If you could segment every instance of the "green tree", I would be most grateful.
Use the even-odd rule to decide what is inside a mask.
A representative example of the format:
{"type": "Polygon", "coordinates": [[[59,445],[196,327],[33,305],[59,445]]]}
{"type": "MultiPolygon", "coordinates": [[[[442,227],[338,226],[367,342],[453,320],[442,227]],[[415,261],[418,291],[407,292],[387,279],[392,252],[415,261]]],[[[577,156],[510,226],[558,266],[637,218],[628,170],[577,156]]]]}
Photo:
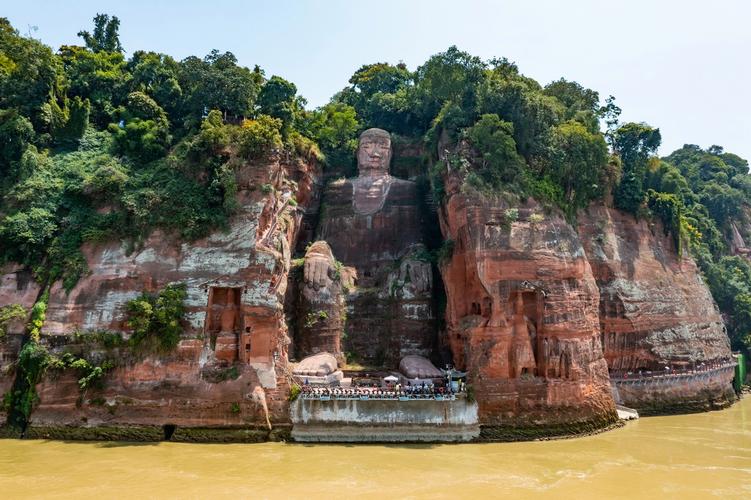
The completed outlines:
{"type": "Polygon", "coordinates": [[[179,84],[184,94],[183,106],[186,118],[190,124],[198,125],[203,116],[210,110],[215,109],[220,110],[225,117],[239,118],[253,116],[255,102],[263,82],[263,72],[257,67],[252,71],[244,67],[238,66],[236,57],[230,52],[221,53],[215,50],[202,59],[192,56],[180,62],[179,84]]]}
{"type": "Polygon", "coordinates": [[[375,63],[361,66],[349,80],[350,85],[335,96],[334,101],[343,103],[353,107],[364,128],[378,127],[397,133],[412,133],[416,132],[415,116],[411,109],[410,96],[413,89],[413,75],[403,63],[392,65],[385,63],[375,63]]]}
{"type": "Polygon", "coordinates": [[[58,229],[56,217],[48,209],[34,207],[25,211],[21,211],[5,217],[0,224],[0,234],[2,242],[0,246],[3,256],[3,262],[13,261],[29,265],[33,265],[42,260],[47,247],[58,229]]]}
{"type": "Polygon", "coordinates": [[[19,168],[18,163],[30,143],[34,140],[35,136],[33,127],[30,121],[21,115],[15,110],[0,110],[0,173],[4,182],[13,181],[17,180],[19,176],[19,168]]]}
{"type": "Polygon", "coordinates": [[[169,146],[171,139],[169,132],[169,123],[166,114],[154,100],[142,92],[131,92],[128,97],[127,105],[120,124],[111,124],[109,128],[114,136],[114,142],[116,149],[119,153],[144,163],[152,161],[165,155],[169,146]]]}
{"type": "Polygon", "coordinates": [[[303,110],[303,102],[296,96],[297,90],[296,86],[292,83],[278,76],[272,76],[261,88],[257,101],[260,113],[276,118],[280,119],[282,123],[282,133],[284,137],[288,136],[297,116],[303,110]]]}
{"type": "Polygon", "coordinates": [[[578,83],[561,78],[544,87],[543,94],[554,97],[564,105],[565,109],[563,117],[566,120],[575,120],[583,124],[590,133],[597,133],[599,130],[599,117],[600,113],[599,98],[599,94],[595,91],[585,88],[578,83]]]}
{"type": "Polygon", "coordinates": [[[357,144],[357,132],[360,126],[355,109],[351,106],[340,102],[332,102],[314,111],[308,115],[306,127],[307,133],[317,142],[326,157],[326,163],[331,166],[343,167],[346,173],[354,164],[354,155],[357,144]]]}
{"type": "Polygon", "coordinates": [[[244,121],[238,139],[240,155],[248,159],[253,159],[258,158],[270,152],[275,149],[280,149],[283,145],[282,137],[281,133],[282,123],[280,119],[271,117],[266,115],[260,115],[254,120],[248,120],[244,121]]]}
{"type": "Polygon", "coordinates": [[[137,51],[127,63],[127,70],[132,76],[130,82],[130,90],[145,93],[153,99],[166,110],[173,122],[178,117],[182,103],[183,93],[179,83],[180,65],[170,56],[153,52],[137,51]]]}
{"type": "Polygon", "coordinates": [[[448,50],[430,57],[415,73],[415,82],[418,89],[416,104],[421,107],[421,114],[429,119],[436,115],[445,102],[452,101],[469,110],[474,107],[476,86],[483,80],[486,64],[478,58],[460,50],[455,46],[451,46],[448,50]]]}
{"type": "Polygon", "coordinates": [[[635,214],[645,199],[644,181],[646,176],[649,157],[654,154],[661,142],[661,136],[659,130],[642,123],[626,123],[616,130],[613,137],[614,150],[621,157],[623,168],[623,177],[615,193],[615,203],[617,207],[631,213],[635,214]]]}
{"type": "Polygon", "coordinates": [[[480,155],[479,165],[471,172],[479,178],[484,185],[496,189],[513,180],[523,172],[525,167],[524,160],[518,155],[513,137],[513,124],[503,121],[496,114],[486,114],[481,116],[480,120],[467,131],[467,136],[480,155]]]}
{"type": "Polygon", "coordinates": [[[591,201],[602,194],[602,188],[599,184],[608,161],[608,153],[607,146],[603,137],[600,133],[593,133],[583,124],[577,121],[568,121],[552,129],[550,140],[549,152],[550,164],[546,172],[550,179],[562,188],[566,199],[565,204],[573,211],[583,208],[591,201]]]}
{"type": "Polygon", "coordinates": [[[64,97],[65,81],[62,66],[49,47],[34,39],[21,37],[6,18],[0,18],[0,109],[16,109],[22,115],[31,120],[37,132],[48,132],[54,119],[51,103],[55,104],[64,97]]]}
{"type": "Polygon", "coordinates": [[[83,39],[87,48],[94,52],[117,52],[122,53],[123,49],[119,39],[119,32],[120,20],[115,16],[110,17],[108,14],[97,14],[94,18],[94,29],[93,34],[83,30],[77,33],[83,39]]]}
{"type": "Polygon", "coordinates": [[[704,185],[702,190],[699,195],[702,204],[706,206],[710,215],[715,221],[719,227],[726,227],[728,223],[731,219],[740,215],[743,198],[743,194],[739,191],[727,185],[723,185],[713,181],[704,185]]]}
{"type": "Polygon", "coordinates": [[[91,110],[90,102],[88,99],[82,100],[78,95],[71,99],[65,99],[65,107],[60,109],[59,114],[60,118],[57,122],[53,124],[52,135],[57,143],[64,143],[81,139],[85,132],[89,123],[89,118],[91,110]]]}
{"type": "Polygon", "coordinates": [[[127,64],[122,54],[117,52],[93,52],[82,47],[70,46],[62,46],[59,51],[59,55],[64,67],[69,83],[69,94],[89,100],[91,104],[90,115],[92,122],[101,128],[106,127],[113,119],[119,106],[125,104],[131,77],[127,70],[127,64]]]}
{"type": "Polygon", "coordinates": [[[492,113],[497,114],[503,119],[514,124],[514,138],[520,153],[527,158],[543,154],[546,135],[550,128],[558,124],[564,113],[564,108],[557,98],[542,94],[539,84],[530,79],[513,74],[509,75],[507,71],[494,70],[490,72],[478,89],[478,109],[483,113],[492,113]]]}

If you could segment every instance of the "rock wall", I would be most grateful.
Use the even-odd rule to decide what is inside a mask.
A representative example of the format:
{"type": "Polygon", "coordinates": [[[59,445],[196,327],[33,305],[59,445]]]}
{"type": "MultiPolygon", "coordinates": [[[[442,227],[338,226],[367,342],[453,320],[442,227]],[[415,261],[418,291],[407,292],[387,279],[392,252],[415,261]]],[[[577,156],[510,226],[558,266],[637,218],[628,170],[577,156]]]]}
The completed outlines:
{"type": "Polygon", "coordinates": [[[729,362],[709,368],[687,372],[666,373],[650,376],[640,376],[633,374],[625,378],[613,378],[612,382],[615,388],[616,397],[631,407],[637,407],[640,416],[688,413],[720,409],[726,407],[730,402],[735,400],[734,390],[729,380],[732,381],[735,365],[729,362]]]}
{"type": "Polygon", "coordinates": [[[441,227],[448,244],[440,267],[447,294],[446,334],[457,368],[469,371],[469,382],[478,399],[480,420],[486,426],[553,428],[584,425],[605,426],[616,419],[606,363],[600,346],[598,312],[599,292],[576,231],[560,216],[547,214],[535,202],[511,204],[503,200],[461,190],[457,181],[449,177],[446,182],[447,193],[440,211],[441,227]]]}
{"type": "MultiPolygon", "coordinates": [[[[241,167],[237,171],[239,211],[232,218],[227,231],[218,231],[199,241],[184,244],[157,230],[136,252],[127,253],[125,245],[117,242],[83,248],[90,271],[69,294],[57,283],[51,288],[42,340],[53,352],[74,351],[93,359],[116,358],[119,365],[104,377],[104,388],[79,391],[74,373],[50,374],[38,387],[41,402],[32,414],[31,426],[164,425],[191,426],[238,426],[288,423],[288,346],[290,341],[282,308],[290,265],[290,249],[295,245],[306,204],[314,200],[320,168],[314,161],[272,158],[267,161],[241,167]],[[126,302],[144,292],[155,292],[176,281],[187,285],[185,325],[178,347],[174,353],[141,356],[126,347],[105,348],[94,341],[98,331],[128,331],[124,316],[126,302]],[[264,193],[259,187],[267,183],[274,188],[264,193]],[[289,203],[293,195],[298,203],[289,203]]],[[[34,296],[36,284],[28,280],[14,295],[23,298],[34,296]]],[[[11,283],[12,277],[5,276],[2,284],[11,283]]]]}
{"type": "MultiPolygon", "coordinates": [[[[94,361],[118,359],[117,366],[105,376],[103,387],[79,390],[76,373],[51,371],[37,388],[41,400],[31,416],[29,435],[64,437],[93,429],[132,429],[121,436],[161,437],[161,425],[182,439],[215,440],[217,430],[263,429],[305,425],[309,440],[332,440],[334,425],[341,440],[361,440],[377,435],[383,440],[419,440],[442,433],[464,439],[478,436],[455,422],[436,423],[423,413],[425,429],[409,413],[397,433],[378,418],[401,407],[370,412],[336,407],[331,412],[288,403],[291,352],[296,357],[327,350],[343,361],[344,352],[355,352],[365,364],[396,367],[404,355],[447,356],[459,370],[467,370],[483,439],[512,439],[588,431],[608,426],[616,419],[615,400],[650,414],[721,407],[732,400],[729,343],[719,314],[691,258],[679,256],[661,227],[597,204],[578,215],[576,226],[530,199],[483,195],[463,185],[459,170],[444,175],[445,194],[437,213],[443,240],[438,281],[427,248],[430,201],[416,183],[387,176],[334,181],[320,196],[320,167],[312,161],[275,158],[237,169],[239,210],[225,231],[217,231],[202,240],[184,244],[157,230],[135,252],[118,242],[82,248],[91,272],[68,294],[57,283],[51,288],[42,340],[53,353],[72,352],[94,361]],[[105,345],[101,331],[128,332],[124,311],[127,301],[177,281],[187,286],[187,315],[177,350],[159,355],[134,352],[125,344],[105,345]],[[291,273],[291,254],[313,238],[315,222],[318,242],[311,246],[296,275],[291,273]],[[445,312],[436,307],[442,281],[445,288],[445,312]]],[[[26,270],[7,266],[0,277],[0,304],[19,303],[29,309],[42,292],[26,270]]],[[[25,327],[17,321],[0,347],[0,390],[8,391],[25,327]]],[[[410,173],[418,160],[401,163],[400,170],[410,173]]],[[[243,430],[240,440],[257,439],[243,430]]]]}
{"type": "MultiPolygon", "coordinates": [[[[673,372],[696,371],[705,366],[729,362],[731,357],[729,342],[722,319],[690,255],[679,256],[671,237],[665,235],[660,223],[651,223],[602,205],[594,205],[579,215],[579,232],[600,291],[600,324],[605,356],[613,376],[619,378],[629,373],[665,372],[666,367],[673,372]]],[[[707,385],[702,382],[693,383],[690,379],[680,393],[672,390],[666,392],[664,401],[666,413],[675,405],[685,407],[687,402],[723,398],[732,400],[734,396],[721,388],[707,398],[707,385]]],[[[639,409],[655,406],[660,400],[654,395],[659,392],[651,386],[641,397],[637,387],[621,392],[624,405],[639,409]]],[[[730,388],[733,373],[727,373],[724,385],[730,388]]],[[[698,402],[699,407],[704,408],[704,403],[698,402]]]]}
{"type": "MultiPolygon", "coordinates": [[[[41,288],[34,280],[31,272],[18,265],[8,265],[0,269],[0,307],[12,304],[19,304],[29,312],[41,293],[41,288]]],[[[4,339],[0,339],[0,394],[5,394],[12,388],[14,381],[14,369],[22,343],[26,322],[22,320],[14,320],[6,324],[6,335],[4,339]]],[[[7,417],[4,407],[0,406],[0,421],[4,422],[7,417]]]]}

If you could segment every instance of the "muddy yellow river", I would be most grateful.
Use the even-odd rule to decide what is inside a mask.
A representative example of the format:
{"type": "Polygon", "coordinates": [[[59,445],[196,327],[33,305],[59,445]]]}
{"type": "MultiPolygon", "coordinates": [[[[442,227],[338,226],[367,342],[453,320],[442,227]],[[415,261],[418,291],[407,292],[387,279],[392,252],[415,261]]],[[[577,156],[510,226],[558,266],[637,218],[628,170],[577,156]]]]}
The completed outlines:
{"type": "Polygon", "coordinates": [[[617,430],[585,438],[543,442],[496,444],[440,445],[303,445],[274,443],[246,445],[141,444],[0,440],[0,498],[143,498],[168,497],[193,498],[349,498],[354,496],[372,498],[600,498],[751,498],[751,396],[727,410],[697,415],[645,418],[617,430]]]}

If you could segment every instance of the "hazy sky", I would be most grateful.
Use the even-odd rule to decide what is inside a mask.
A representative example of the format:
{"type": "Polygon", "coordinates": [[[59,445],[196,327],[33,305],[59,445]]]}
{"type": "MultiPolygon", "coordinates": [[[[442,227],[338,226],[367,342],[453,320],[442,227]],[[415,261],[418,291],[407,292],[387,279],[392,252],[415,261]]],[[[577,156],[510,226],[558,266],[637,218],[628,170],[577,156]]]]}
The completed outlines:
{"type": "Polygon", "coordinates": [[[688,142],[706,147],[715,144],[751,159],[751,2],[740,0],[666,0],[454,1],[432,0],[250,1],[192,0],[65,1],[3,0],[0,16],[7,16],[18,30],[25,34],[31,25],[39,28],[32,34],[55,49],[62,44],[81,43],[75,34],[81,29],[91,29],[93,17],[98,11],[119,16],[121,41],[128,54],[140,49],[164,52],[178,59],[191,55],[203,56],[213,48],[232,51],[244,66],[260,65],[269,77],[275,73],[294,82],[312,107],[324,104],[363,63],[403,61],[413,70],[430,56],[454,45],[484,59],[504,56],[516,62],[522,72],[544,84],[563,76],[600,92],[601,98],[615,94],[624,120],[646,122],[661,129],[664,155],[688,142]]]}

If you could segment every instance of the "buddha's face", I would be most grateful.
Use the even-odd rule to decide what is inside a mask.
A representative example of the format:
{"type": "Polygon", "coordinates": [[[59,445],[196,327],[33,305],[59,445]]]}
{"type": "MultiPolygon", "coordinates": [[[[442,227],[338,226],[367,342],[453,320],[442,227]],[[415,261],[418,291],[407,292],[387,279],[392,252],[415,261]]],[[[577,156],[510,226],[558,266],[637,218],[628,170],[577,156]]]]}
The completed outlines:
{"type": "Polygon", "coordinates": [[[360,177],[378,177],[388,175],[391,156],[391,142],[388,134],[369,134],[367,130],[361,137],[357,153],[358,167],[360,177]]]}

